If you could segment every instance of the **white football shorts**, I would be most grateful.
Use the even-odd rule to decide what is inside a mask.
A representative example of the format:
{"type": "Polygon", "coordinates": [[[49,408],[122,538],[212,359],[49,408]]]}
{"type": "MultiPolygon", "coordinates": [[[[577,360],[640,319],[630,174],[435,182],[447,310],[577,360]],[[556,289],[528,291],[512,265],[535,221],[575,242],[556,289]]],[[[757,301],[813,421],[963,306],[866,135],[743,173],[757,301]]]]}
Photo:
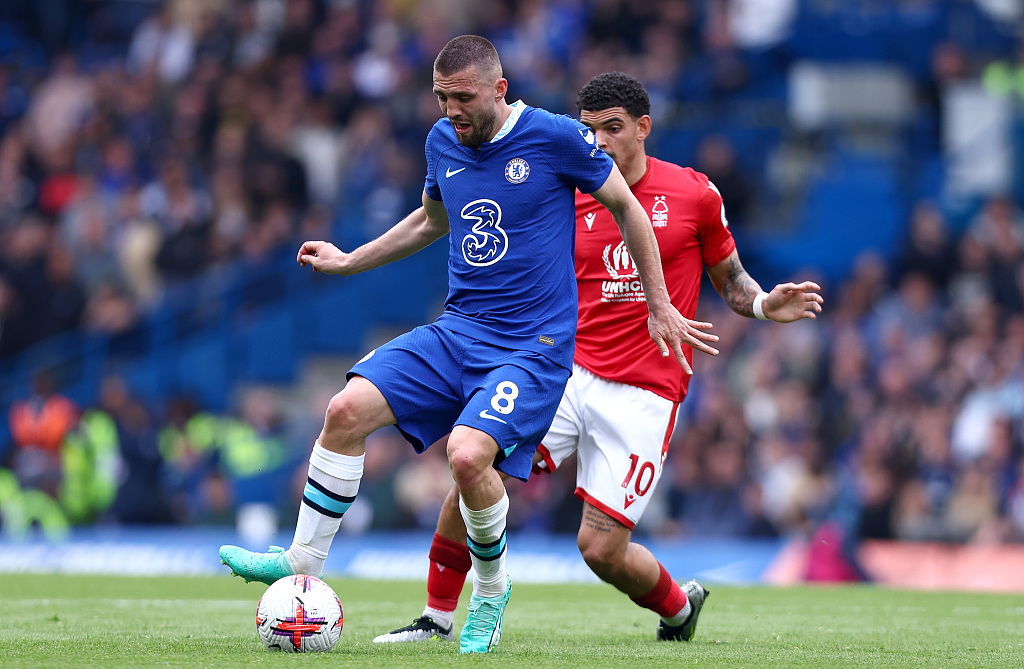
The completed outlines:
{"type": "Polygon", "coordinates": [[[664,398],[649,390],[600,378],[578,365],[574,365],[573,374],[568,383],[552,424],[538,449],[543,460],[534,466],[534,473],[553,471],[577,450],[577,497],[604,512],[632,530],[642,515],[661,475],[679,404],[664,398]]]}

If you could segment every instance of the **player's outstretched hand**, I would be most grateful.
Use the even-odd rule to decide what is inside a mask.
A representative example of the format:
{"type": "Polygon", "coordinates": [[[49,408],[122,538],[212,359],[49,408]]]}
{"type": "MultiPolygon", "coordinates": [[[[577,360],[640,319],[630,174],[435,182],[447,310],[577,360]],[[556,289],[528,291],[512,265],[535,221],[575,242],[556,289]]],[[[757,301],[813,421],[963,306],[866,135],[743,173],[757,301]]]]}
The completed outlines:
{"type": "Polygon", "coordinates": [[[297,253],[297,262],[303,267],[311,265],[313,270],[329,274],[337,274],[342,275],[346,274],[346,263],[348,255],[329,242],[321,241],[305,241],[297,253]]]}
{"type": "Polygon", "coordinates": [[[787,283],[776,285],[764,300],[762,306],[763,313],[771,320],[781,323],[791,322],[802,319],[815,319],[817,314],[822,312],[823,299],[817,291],[821,290],[819,285],[809,280],[799,284],[787,283]]]}
{"type": "Polygon", "coordinates": [[[684,317],[673,306],[665,313],[656,315],[652,312],[648,321],[649,332],[664,358],[673,352],[677,360],[687,374],[692,374],[692,370],[685,357],[682,348],[683,344],[711,355],[716,355],[720,352],[706,343],[718,341],[718,336],[706,331],[711,329],[712,323],[694,321],[684,317]]]}

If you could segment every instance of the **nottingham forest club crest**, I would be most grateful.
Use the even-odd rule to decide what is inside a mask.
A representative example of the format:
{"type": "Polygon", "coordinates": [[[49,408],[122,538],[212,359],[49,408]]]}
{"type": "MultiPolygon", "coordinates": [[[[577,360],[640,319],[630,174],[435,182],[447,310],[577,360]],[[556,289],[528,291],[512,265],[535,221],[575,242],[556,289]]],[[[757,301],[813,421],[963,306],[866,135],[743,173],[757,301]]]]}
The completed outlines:
{"type": "Polygon", "coordinates": [[[524,159],[518,158],[514,158],[507,163],[505,170],[506,179],[511,183],[516,184],[524,182],[529,176],[530,172],[530,168],[528,164],[524,159]]]}
{"type": "Polygon", "coordinates": [[[667,227],[669,210],[666,201],[666,195],[660,195],[654,197],[654,203],[651,212],[651,218],[652,226],[656,228],[661,227],[667,227]]]}

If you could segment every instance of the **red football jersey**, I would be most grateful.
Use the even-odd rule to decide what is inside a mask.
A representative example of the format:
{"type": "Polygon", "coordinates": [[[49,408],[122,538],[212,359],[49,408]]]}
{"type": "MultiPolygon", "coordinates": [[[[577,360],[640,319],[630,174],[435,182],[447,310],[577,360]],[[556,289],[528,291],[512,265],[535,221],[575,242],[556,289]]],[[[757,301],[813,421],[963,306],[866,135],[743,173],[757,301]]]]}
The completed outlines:
{"type": "MultiPolygon", "coordinates": [[[[647,329],[648,310],[637,272],[611,213],[590,196],[577,192],[575,262],[579,293],[579,317],[574,361],[599,377],[644,388],[675,402],[686,396],[689,378],[673,356],[662,358],[647,329]]],[[[703,173],[648,157],[647,172],[631,189],[649,215],[659,244],[663,269],[671,301],[684,317],[695,318],[703,268],[723,261],[736,247],[728,227],[720,195],[703,173]]],[[[683,346],[686,357],[692,363],[692,348],[683,346]]]]}

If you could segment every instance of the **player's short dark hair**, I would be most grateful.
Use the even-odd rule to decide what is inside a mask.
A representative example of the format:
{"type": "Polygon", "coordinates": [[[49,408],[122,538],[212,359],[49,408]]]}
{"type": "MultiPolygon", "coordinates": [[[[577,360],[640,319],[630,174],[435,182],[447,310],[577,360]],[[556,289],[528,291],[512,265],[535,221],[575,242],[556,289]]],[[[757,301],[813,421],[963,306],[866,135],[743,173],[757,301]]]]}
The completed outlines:
{"type": "Polygon", "coordinates": [[[633,76],[622,72],[615,71],[596,75],[587,82],[579,92],[576,104],[580,111],[596,112],[615,107],[623,107],[634,120],[650,113],[650,98],[643,84],[633,76]]]}
{"type": "Polygon", "coordinates": [[[434,62],[434,71],[443,76],[449,76],[475,66],[482,72],[494,72],[499,78],[502,73],[501,65],[496,49],[490,41],[483,37],[475,35],[462,35],[453,39],[446,44],[439,53],[434,62]]]}

